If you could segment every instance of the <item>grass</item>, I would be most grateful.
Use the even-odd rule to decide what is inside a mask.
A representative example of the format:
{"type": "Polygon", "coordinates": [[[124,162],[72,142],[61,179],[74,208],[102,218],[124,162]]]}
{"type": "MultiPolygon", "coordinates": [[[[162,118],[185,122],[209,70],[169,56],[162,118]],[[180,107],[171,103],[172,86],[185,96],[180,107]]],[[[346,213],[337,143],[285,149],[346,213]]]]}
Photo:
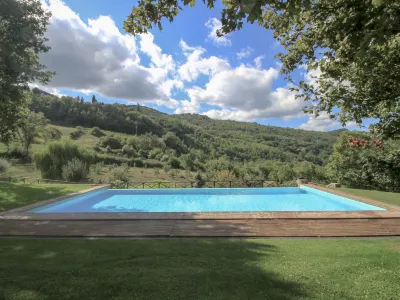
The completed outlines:
{"type": "Polygon", "coordinates": [[[353,299],[397,299],[400,292],[400,239],[338,240],[276,240],[216,239],[156,239],[130,240],[110,239],[106,240],[90,239],[25,239],[3,238],[0,242],[0,299],[171,299],[353,299]]]}
{"type": "Polygon", "coordinates": [[[1,212],[35,203],[36,202],[42,201],[54,198],[68,194],[90,188],[90,185],[58,184],[37,184],[33,185],[14,183],[8,183],[0,182],[0,212],[1,212]]]}
{"type": "Polygon", "coordinates": [[[394,205],[396,205],[400,206],[400,193],[387,192],[370,190],[359,189],[345,188],[341,188],[339,189],[335,189],[347,193],[368,198],[374,200],[394,205]]]}

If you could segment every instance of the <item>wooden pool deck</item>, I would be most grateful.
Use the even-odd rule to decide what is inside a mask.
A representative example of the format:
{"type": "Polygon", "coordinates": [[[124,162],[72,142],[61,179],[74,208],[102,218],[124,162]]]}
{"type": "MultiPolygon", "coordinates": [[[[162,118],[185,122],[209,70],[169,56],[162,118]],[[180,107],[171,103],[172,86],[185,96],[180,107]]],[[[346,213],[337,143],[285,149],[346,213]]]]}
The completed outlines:
{"type": "Polygon", "coordinates": [[[89,213],[33,214],[26,213],[27,210],[63,199],[59,198],[39,203],[0,214],[0,236],[83,237],[356,237],[379,236],[400,236],[400,207],[386,204],[365,198],[351,195],[338,191],[315,186],[309,185],[307,186],[318,189],[384,208],[384,211],[334,212],[238,212],[204,213],[89,213]]]}

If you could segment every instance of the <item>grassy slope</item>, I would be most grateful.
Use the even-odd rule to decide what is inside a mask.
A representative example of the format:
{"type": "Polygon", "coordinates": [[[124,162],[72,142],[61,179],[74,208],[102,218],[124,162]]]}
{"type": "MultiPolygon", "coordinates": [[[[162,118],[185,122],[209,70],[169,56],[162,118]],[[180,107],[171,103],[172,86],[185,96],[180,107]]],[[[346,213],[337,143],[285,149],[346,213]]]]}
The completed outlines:
{"type": "Polygon", "coordinates": [[[183,239],[106,240],[68,239],[8,239],[0,239],[0,298],[7,299],[253,299],[397,299],[400,292],[400,239],[350,240],[310,240],[183,239]]]}
{"type": "Polygon", "coordinates": [[[37,202],[65,195],[71,193],[90,188],[90,186],[86,185],[60,184],[42,184],[28,185],[13,183],[0,183],[0,212],[9,210],[15,208],[25,206],[37,202]]]}
{"type": "Polygon", "coordinates": [[[368,190],[358,189],[344,188],[340,188],[339,191],[342,191],[347,193],[365,197],[374,200],[384,202],[389,204],[398,205],[400,206],[400,193],[384,192],[380,191],[368,190]]]}

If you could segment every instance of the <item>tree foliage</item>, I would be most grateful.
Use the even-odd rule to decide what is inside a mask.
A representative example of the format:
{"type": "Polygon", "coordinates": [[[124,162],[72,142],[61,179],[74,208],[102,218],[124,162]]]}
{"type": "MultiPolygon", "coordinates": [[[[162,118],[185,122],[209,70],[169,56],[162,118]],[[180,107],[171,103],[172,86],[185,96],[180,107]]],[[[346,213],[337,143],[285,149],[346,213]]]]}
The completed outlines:
{"type": "Polygon", "coordinates": [[[37,81],[43,84],[49,81],[52,73],[47,71],[44,66],[39,63],[39,54],[49,51],[44,35],[50,15],[49,13],[44,11],[40,0],[2,0],[0,3],[0,125],[0,139],[4,142],[9,142],[14,135],[16,128],[23,119],[23,114],[27,104],[24,93],[28,88],[28,84],[37,81]]]}
{"type": "Polygon", "coordinates": [[[368,135],[360,133],[346,133],[339,136],[334,148],[334,152],[330,158],[327,166],[327,170],[332,180],[337,181],[349,187],[396,191],[400,191],[400,148],[392,141],[383,142],[379,140],[373,140],[368,135]]]}
{"type": "Polygon", "coordinates": [[[35,138],[39,136],[39,133],[43,130],[47,123],[47,121],[43,113],[28,112],[23,120],[19,124],[18,129],[17,127],[18,138],[20,142],[23,146],[25,151],[25,155],[28,156],[29,154],[29,150],[35,138]]]}
{"type": "MultiPolygon", "coordinates": [[[[221,18],[222,28],[217,31],[217,35],[223,35],[242,28],[244,22],[257,23],[267,29],[272,29],[275,36],[284,48],[284,52],[277,54],[283,63],[282,72],[296,86],[292,89],[297,91],[297,96],[311,102],[305,111],[317,115],[322,112],[326,112],[333,117],[337,117],[343,125],[351,121],[359,123],[365,118],[375,118],[378,124],[372,125],[374,132],[386,137],[400,137],[400,49],[400,2],[395,0],[374,0],[370,1],[360,0],[290,0],[286,1],[274,0],[224,0],[221,18]],[[292,79],[292,72],[305,66],[310,72],[311,81],[292,79]]],[[[155,25],[161,30],[163,18],[172,22],[184,5],[195,6],[196,0],[140,0],[125,22],[124,27],[126,31],[135,34],[145,33],[155,25]]],[[[214,7],[215,0],[202,0],[210,8],[214,7]]]]}

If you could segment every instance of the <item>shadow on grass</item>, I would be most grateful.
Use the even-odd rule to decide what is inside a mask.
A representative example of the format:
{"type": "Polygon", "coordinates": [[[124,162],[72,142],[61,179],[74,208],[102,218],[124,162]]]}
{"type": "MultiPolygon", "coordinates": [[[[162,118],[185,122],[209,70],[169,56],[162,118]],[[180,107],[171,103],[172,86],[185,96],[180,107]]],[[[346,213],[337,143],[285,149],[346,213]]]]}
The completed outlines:
{"type": "Polygon", "coordinates": [[[32,204],[36,202],[42,201],[50,199],[69,194],[70,193],[75,192],[83,188],[76,186],[69,185],[61,186],[53,186],[49,184],[45,186],[37,185],[20,184],[8,183],[0,183],[0,212],[2,212],[16,208],[21,207],[32,204]]]}
{"type": "Polygon", "coordinates": [[[307,296],[304,292],[306,288],[288,280],[273,272],[268,271],[269,264],[279,264],[280,256],[279,248],[258,240],[192,239],[166,240],[162,239],[148,240],[105,240],[7,239],[1,239],[0,244],[0,278],[2,283],[0,287],[0,298],[13,299],[185,299],[293,299],[307,296]]]}

